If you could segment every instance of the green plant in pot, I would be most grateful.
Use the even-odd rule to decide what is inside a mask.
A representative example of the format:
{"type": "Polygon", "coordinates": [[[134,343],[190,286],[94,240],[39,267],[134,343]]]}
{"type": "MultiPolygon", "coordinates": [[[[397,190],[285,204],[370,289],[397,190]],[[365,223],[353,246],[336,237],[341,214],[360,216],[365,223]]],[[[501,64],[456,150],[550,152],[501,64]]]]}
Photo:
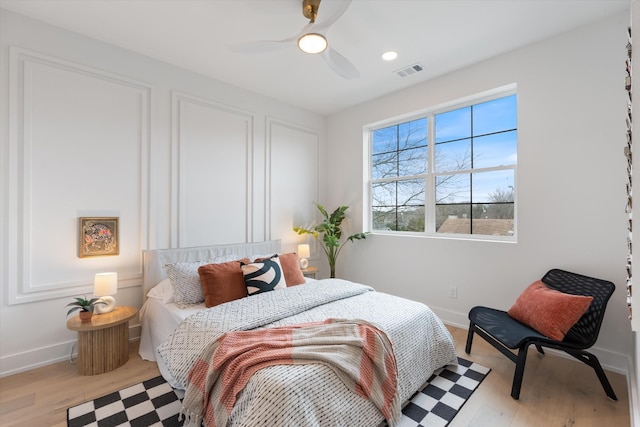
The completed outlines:
{"type": "Polygon", "coordinates": [[[87,321],[91,319],[95,306],[99,304],[106,304],[106,302],[102,301],[98,298],[86,299],[86,297],[82,298],[76,297],[74,302],[67,304],[67,307],[73,307],[68,310],[67,315],[68,316],[76,311],[80,310],[79,316],[81,321],[87,321]]]}
{"type": "Polygon", "coordinates": [[[311,228],[299,227],[294,227],[293,230],[300,235],[305,234],[311,234],[315,239],[320,239],[321,245],[327,257],[330,268],[330,277],[335,278],[335,268],[338,255],[346,243],[350,241],[365,239],[368,232],[357,233],[348,237],[341,244],[342,231],[341,227],[342,223],[345,218],[345,212],[349,206],[341,206],[336,208],[330,215],[321,204],[314,203],[323,216],[323,221],[311,228]]]}

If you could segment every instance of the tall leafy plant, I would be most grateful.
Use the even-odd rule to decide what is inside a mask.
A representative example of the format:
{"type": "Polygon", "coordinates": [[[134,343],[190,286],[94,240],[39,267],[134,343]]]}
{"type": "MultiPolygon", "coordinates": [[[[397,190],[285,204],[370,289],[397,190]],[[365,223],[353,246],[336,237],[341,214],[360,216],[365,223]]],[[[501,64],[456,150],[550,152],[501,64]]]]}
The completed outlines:
{"type": "Polygon", "coordinates": [[[348,237],[341,243],[342,232],[341,225],[345,218],[345,212],[349,206],[341,206],[336,208],[330,215],[321,204],[315,203],[316,206],[323,216],[323,221],[311,228],[299,227],[294,227],[293,230],[300,235],[305,234],[310,234],[316,239],[320,239],[322,247],[327,257],[330,268],[330,277],[335,278],[335,269],[337,258],[344,245],[350,241],[365,239],[368,232],[357,233],[348,237]]]}

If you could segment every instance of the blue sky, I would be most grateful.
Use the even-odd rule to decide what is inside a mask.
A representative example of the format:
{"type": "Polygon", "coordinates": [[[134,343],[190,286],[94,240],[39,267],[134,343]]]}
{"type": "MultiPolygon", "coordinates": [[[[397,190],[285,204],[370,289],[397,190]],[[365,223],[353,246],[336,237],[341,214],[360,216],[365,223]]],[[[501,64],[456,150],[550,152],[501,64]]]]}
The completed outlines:
{"type": "MultiPolygon", "coordinates": [[[[473,142],[473,169],[510,165],[517,164],[517,129],[517,108],[517,95],[505,97],[435,115],[435,173],[451,172],[470,168],[471,155],[473,142]]],[[[390,163],[385,164],[378,169],[374,167],[373,172],[374,180],[383,176],[395,176],[418,175],[426,172],[428,123],[427,117],[376,130],[372,139],[372,147],[375,164],[376,154],[403,149],[410,149],[400,153],[400,172],[390,163]],[[414,160],[401,162],[409,157],[414,160]]],[[[489,195],[497,190],[508,191],[515,186],[514,170],[489,171],[473,174],[473,202],[485,202],[490,201],[489,195]]],[[[465,202],[470,200],[469,175],[465,174],[454,180],[450,178],[448,188],[438,188],[440,196],[455,193],[450,202],[465,202]]],[[[405,187],[419,187],[421,181],[408,183],[405,187]]],[[[414,194],[412,190],[406,189],[407,194],[414,194]]]]}

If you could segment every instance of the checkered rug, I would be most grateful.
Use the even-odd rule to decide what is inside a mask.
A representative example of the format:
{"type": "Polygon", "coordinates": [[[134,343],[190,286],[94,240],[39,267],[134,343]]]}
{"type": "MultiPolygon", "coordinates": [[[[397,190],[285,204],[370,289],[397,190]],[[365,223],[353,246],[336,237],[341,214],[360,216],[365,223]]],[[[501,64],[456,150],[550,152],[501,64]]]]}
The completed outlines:
{"type": "MultiPolygon", "coordinates": [[[[175,390],[160,376],[68,409],[67,418],[68,427],[92,426],[99,427],[129,426],[136,427],[165,427],[182,426],[182,422],[178,421],[178,415],[184,393],[182,390],[175,390]]],[[[402,411],[403,415],[398,427],[436,427],[447,426],[488,373],[490,369],[458,357],[459,366],[447,366],[436,371],[425,388],[415,394],[402,411]]]]}
{"type": "Polygon", "coordinates": [[[458,357],[458,366],[447,366],[436,370],[425,387],[414,395],[402,410],[403,415],[397,427],[443,427],[448,425],[487,375],[490,369],[462,358],[458,357]]]}

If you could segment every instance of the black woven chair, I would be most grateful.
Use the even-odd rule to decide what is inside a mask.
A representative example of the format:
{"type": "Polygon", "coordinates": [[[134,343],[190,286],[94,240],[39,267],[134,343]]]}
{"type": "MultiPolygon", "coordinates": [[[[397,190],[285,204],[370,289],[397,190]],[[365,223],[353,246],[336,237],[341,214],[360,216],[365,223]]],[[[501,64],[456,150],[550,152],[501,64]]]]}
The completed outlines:
{"type": "Polygon", "coordinates": [[[611,282],[552,268],[541,280],[548,287],[568,294],[592,296],[593,300],[586,312],[568,332],[562,341],[552,340],[512,318],[505,311],[479,306],[473,307],[469,313],[470,325],[465,350],[470,355],[474,333],[476,333],[516,364],[511,394],[514,399],[519,399],[528,347],[533,344],[540,353],[544,354],[543,347],[561,350],[592,367],[595,371],[608,397],[617,401],[616,396],[597,357],[585,350],[593,346],[597,339],[608,301],[615,290],[615,285],[611,282]],[[517,354],[512,351],[517,349],[517,354]]]}

